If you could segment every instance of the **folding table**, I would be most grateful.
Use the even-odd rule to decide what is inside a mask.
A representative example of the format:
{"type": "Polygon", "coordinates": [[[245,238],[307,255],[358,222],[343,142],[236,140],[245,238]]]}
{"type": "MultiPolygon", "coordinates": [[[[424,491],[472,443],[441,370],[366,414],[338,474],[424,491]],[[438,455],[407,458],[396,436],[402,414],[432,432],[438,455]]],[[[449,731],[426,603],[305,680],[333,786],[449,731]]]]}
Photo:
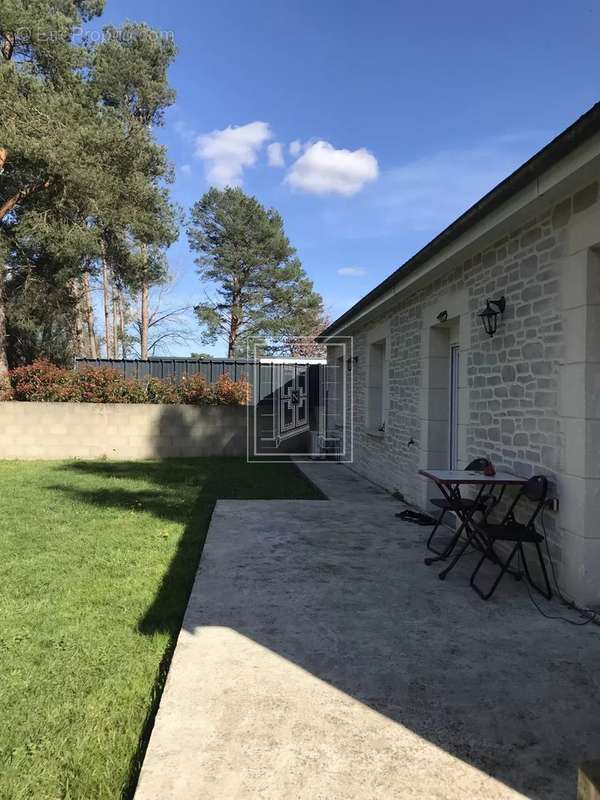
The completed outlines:
{"type": "MultiPolygon", "coordinates": [[[[476,499],[480,499],[485,488],[501,487],[500,498],[507,486],[516,486],[521,487],[526,483],[526,479],[501,470],[491,477],[482,473],[464,470],[432,469],[419,470],[419,474],[433,481],[446,499],[450,502],[461,500],[460,487],[467,485],[480,487],[476,499]]],[[[457,515],[461,524],[452,540],[441,555],[436,558],[427,558],[425,563],[430,564],[447,558],[452,552],[457,544],[463,529],[470,533],[469,523],[471,516],[477,510],[461,510],[458,502],[454,511],[457,515]]],[[[442,581],[453,568],[464,553],[468,545],[468,539],[449,564],[439,575],[442,581]]]]}

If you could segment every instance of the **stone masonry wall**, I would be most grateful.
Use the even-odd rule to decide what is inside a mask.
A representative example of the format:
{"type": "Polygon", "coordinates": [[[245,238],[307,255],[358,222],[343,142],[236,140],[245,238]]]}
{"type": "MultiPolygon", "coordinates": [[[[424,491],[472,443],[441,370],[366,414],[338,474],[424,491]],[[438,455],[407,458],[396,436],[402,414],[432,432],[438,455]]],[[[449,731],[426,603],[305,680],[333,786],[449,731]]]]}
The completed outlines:
{"type": "MultiPolygon", "coordinates": [[[[354,469],[391,491],[400,491],[410,503],[422,504],[422,480],[418,476],[421,449],[425,449],[420,400],[423,383],[423,309],[438,300],[443,309],[445,296],[462,291],[468,296],[470,347],[466,350],[469,404],[465,461],[481,455],[524,477],[540,472],[552,479],[562,466],[563,436],[559,414],[559,372],[563,342],[560,307],[560,272],[564,262],[570,222],[598,202],[598,183],[592,183],[453,269],[449,274],[402,298],[394,310],[355,333],[353,346],[359,358],[354,373],[354,469]],[[390,404],[385,436],[375,436],[366,430],[367,380],[367,336],[369,328],[389,318],[390,348],[389,370],[390,404]],[[484,308],[486,298],[506,295],[507,307],[494,338],[487,337],[476,314],[484,308]]],[[[560,559],[560,535],[551,515],[546,515],[555,552],[560,559]]]]}

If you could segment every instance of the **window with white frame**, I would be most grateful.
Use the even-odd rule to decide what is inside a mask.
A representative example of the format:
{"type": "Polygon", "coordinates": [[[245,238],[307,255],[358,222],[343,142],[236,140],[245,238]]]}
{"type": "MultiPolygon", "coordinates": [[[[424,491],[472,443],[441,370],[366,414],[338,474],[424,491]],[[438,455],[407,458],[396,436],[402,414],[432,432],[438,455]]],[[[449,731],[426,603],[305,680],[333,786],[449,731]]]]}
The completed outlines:
{"type": "Polygon", "coordinates": [[[371,432],[384,433],[387,421],[388,377],[388,364],[387,343],[385,338],[369,344],[369,356],[368,375],[369,379],[368,390],[368,412],[367,427],[371,432]]]}

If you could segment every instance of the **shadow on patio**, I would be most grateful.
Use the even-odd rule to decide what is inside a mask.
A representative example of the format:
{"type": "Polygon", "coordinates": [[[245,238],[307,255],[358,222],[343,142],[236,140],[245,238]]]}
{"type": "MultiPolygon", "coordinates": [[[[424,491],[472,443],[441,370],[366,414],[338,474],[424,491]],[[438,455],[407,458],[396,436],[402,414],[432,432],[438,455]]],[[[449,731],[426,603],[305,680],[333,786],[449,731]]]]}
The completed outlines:
{"type": "MultiPolygon", "coordinates": [[[[134,462],[96,461],[76,461],[58,464],[55,469],[55,480],[48,488],[68,499],[83,502],[104,514],[112,508],[117,513],[126,512],[137,516],[141,538],[145,537],[148,516],[179,524],[181,532],[171,559],[161,575],[151,576],[146,567],[143,550],[136,555],[139,559],[137,571],[145,575],[150,583],[147,608],[137,621],[136,630],[140,635],[150,637],[164,633],[166,646],[152,686],[148,687],[150,697],[147,718],[139,733],[139,741],[130,763],[128,780],[122,794],[123,800],[128,800],[132,797],[178,634],[215,502],[221,497],[258,498],[280,498],[291,497],[321,499],[320,493],[299,474],[292,464],[264,464],[257,470],[240,458],[213,457],[134,462]],[[103,479],[93,487],[72,483],[71,476],[103,479]]],[[[148,545],[153,546],[152,535],[150,531],[148,545]]],[[[126,580],[126,572],[117,579],[126,580]]]]}
{"type": "Polygon", "coordinates": [[[444,584],[423,563],[423,529],[398,523],[387,504],[228,501],[218,504],[141,777],[137,800],[206,797],[301,797],[504,798],[524,796],[536,800],[563,800],[574,795],[577,763],[600,752],[599,680],[600,634],[597,627],[576,628],[541,618],[529,603],[523,585],[507,580],[490,604],[483,604],[468,587],[469,563],[458,568],[444,584]]]}

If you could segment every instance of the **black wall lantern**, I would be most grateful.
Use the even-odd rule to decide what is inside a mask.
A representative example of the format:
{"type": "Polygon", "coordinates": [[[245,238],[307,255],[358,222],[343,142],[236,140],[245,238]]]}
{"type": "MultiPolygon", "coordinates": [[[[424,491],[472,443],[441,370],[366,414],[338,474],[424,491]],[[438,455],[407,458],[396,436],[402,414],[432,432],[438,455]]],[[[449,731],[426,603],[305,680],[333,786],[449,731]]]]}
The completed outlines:
{"type": "Polygon", "coordinates": [[[348,371],[351,372],[352,370],[352,366],[358,362],[358,356],[355,356],[351,358],[348,358],[346,362],[348,371]]]}
{"type": "Polygon", "coordinates": [[[504,295],[497,300],[486,299],[486,308],[480,313],[478,315],[482,322],[484,329],[488,336],[493,337],[497,330],[498,316],[503,315],[506,305],[506,301],[504,295]]]}
{"type": "Polygon", "coordinates": [[[436,317],[439,322],[442,323],[446,322],[448,318],[448,313],[446,310],[442,310],[436,317]]]}

